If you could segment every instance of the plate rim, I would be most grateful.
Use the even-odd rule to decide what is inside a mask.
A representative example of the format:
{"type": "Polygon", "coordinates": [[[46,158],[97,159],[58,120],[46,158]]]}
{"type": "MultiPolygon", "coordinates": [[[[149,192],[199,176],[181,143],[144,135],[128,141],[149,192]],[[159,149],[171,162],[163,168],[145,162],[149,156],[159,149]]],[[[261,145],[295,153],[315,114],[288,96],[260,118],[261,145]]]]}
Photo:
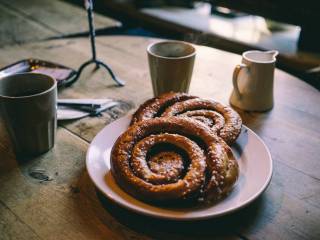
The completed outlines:
{"type": "Polygon", "coordinates": [[[223,216],[228,215],[239,210],[243,209],[255,200],[266,190],[270,183],[273,175],[273,160],[269,149],[262,139],[262,138],[258,136],[255,132],[248,127],[242,123],[242,128],[243,128],[250,132],[263,146],[266,151],[269,160],[270,166],[270,170],[268,174],[265,182],[259,190],[253,195],[245,201],[238,207],[232,207],[226,210],[213,215],[209,213],[201,216],[194,217],[190,216],[186,217],[182,216],[169,216],[165,214],[161,213],[153,212],[149,212],[153,210],[146,211],[131,207],[118,201],[111,196],[107,194],[101,189],[99,185],[95,183],[94,177],[92,176],[88,166],[89,165],[90,151],[93,146],[93,144],[99,137],[102,133],[104,129],[117,122],[131,117],[133,114],[128,114],[124,116],[103,127],[95,136],[92,140],[87,150],[86,157],[86,169],[90,179],[94,185],[101,193],[115,204],[137,214],[159,219],[179,221],[197,221],[215,218],[223,216]]]}

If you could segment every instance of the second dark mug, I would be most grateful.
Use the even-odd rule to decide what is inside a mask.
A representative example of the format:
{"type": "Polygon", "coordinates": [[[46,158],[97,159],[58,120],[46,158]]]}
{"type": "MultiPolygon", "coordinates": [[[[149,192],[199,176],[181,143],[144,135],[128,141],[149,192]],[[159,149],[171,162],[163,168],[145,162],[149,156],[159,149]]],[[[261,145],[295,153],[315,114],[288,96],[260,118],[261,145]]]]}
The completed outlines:
{"type": "Polygon", "coordinates": [[[17,156],[35,156],[48,151],[54,146],[57,123],[57,109],[56,105],[57,95],[57,87],[55,79],[46,75],[35,73],[24,73],[22,74],[17,74],[6,77],[0,79],[0,109],[1,117],[4,121],[6,127],[10,136],[17,156]]]}

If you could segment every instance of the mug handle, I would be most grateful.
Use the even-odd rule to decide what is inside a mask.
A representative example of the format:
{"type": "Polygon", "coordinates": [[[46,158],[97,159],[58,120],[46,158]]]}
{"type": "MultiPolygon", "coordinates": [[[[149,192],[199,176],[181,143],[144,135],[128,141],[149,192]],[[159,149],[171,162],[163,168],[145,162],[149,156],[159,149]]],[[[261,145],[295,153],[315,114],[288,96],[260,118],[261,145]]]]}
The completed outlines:
{"type": "Polygon", "coordinates": [[[236,66],[233,73],[233,83],[234,91],[236,95],[239,99],[241,98],[241,94],[238,87],[238,81],[237,83],[238,77],[238,76],[241,70],[248,67],[248,66],[242,63],[237,65],[236,66]]]}

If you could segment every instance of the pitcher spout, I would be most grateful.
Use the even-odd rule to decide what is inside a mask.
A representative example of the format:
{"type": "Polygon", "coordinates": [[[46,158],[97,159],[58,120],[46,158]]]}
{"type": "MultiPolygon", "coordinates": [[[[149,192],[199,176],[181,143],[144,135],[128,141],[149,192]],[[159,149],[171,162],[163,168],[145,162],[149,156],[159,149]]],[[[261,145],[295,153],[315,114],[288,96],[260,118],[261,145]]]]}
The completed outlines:
{"type": "Polygon", "coordinates": [[[279,53],[277,50],[270,50],[265,52],[266,54],[270,54],[272,58],[276,59],[276,58],[279,53]]]}

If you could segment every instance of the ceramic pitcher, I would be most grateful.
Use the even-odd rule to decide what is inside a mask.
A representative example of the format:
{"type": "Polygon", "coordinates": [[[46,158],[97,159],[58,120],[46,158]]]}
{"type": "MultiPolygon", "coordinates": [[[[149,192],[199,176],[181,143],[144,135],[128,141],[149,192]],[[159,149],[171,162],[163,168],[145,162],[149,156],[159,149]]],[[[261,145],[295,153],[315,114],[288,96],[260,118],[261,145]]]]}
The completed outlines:
{"type": "Polygon", "coordinates": [[[244,110],[253,111],[265,111],[271,109],[273,106],[273,89],[274,73],[276,58],[279,52],[275,50],[267,51],[263,52],[263,51],[252,50],[242,53],[242,63],[237,65],[234,70],[233,75],[233,86],[234,88],[230,98],[230,103],[234,106],[244,110]]]}

